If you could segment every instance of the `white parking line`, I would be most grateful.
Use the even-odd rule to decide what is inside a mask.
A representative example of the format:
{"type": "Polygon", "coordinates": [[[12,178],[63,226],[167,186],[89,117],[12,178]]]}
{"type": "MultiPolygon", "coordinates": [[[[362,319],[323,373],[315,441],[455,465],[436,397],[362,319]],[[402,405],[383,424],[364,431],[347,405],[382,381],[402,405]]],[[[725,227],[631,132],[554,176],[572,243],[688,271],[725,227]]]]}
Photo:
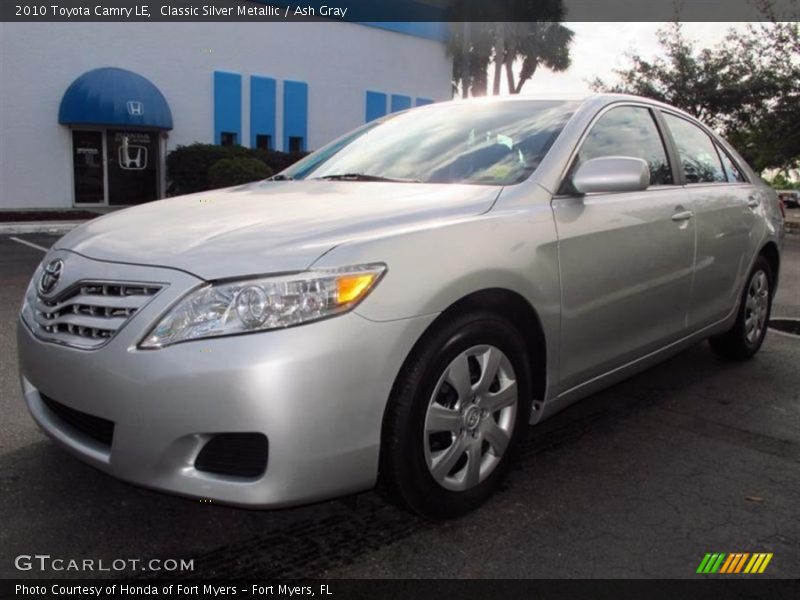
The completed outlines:
{"type": "MultiPolygon", "coordinates": [[[[796,339],[800,339],[800,335],[794,333],[783,331],[775,327],[772,323],[773,320],[771,319],[768,325],[769,330],[774,333],[782,336],[791,338],[796,339]]],[[[800,322],[800,318],[786,317],[775,317],[774,321],[775,320],[779,321],[781,320],[785,321],[800,322]]]]}
{"type": "Polygon", "coordinates": [[[41,251],[46,253],[50,250],[44,247],[22,239],[15,237],[11,236],[10,239],[17,242],[30,247],[41,251]]]}

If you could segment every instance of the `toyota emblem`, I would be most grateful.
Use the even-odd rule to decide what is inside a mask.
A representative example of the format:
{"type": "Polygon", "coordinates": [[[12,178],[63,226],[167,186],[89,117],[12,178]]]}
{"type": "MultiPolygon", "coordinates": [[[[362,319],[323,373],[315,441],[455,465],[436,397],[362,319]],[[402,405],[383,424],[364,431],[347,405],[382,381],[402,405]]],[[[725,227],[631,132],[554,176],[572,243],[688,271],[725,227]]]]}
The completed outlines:
{"type": "Polygon", "coordinates": [[[63,272],[64,264],[61,259],[56,259],[47,264],[40,278],[38,287],[41,294],[49,294],[57,285],[63,272]]]}

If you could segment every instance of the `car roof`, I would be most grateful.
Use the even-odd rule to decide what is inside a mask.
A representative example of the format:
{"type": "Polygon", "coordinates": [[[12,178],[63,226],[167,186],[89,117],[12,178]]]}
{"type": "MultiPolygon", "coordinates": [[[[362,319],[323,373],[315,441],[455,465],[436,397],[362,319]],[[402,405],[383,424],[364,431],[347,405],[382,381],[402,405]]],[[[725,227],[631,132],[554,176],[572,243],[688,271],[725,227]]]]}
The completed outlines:
{"type": "MultiPolygon", "coordinates": [[[[614,93],[537,93],[533,94],[519,94],[499,96],[488,96],[464,98],[456,98],[445,103],[452,104],[470,104],[499,103],[534,101],[555,101],[580,103],[581,108],[598,109],[614,103],[627,102],[642,103],[672,111],[694,120],[699,120],[693,115],[672,105],[650,98],[628,94],[614,93]]],[[[444,105],[442,102],[420,107],[426,108],[444,105]]]]}

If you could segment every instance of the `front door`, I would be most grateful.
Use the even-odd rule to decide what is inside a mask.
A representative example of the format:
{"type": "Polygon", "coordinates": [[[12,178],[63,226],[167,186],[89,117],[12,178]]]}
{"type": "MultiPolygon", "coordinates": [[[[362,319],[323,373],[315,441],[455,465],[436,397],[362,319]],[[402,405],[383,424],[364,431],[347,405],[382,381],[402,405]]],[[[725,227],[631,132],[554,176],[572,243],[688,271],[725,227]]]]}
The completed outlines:
{"type": "Polygon", "coordinates": [[[74,198],[75,205],[133,205],[158,199],[159,158],[159,133],[150,131],[92,130],[72,130],[74,198]]]}
{"type": "Polygon", "coordinates": [[[109,196],[109,205],[133,205],[154,200],[158,198],[158,134],[153,132],[108,130],[106,134],[109,196]]]}
{"type": "Polygon", "coordinates": [[[72,134],[73,142],[73,164],[74,200],[76,204],[105,204],[105,184],[103,134],[101,131],[74,130],[72,134]]]}
{"type": "Polygon", "coordinates": [[[586,160],[607,156],[625,156],[642,158],[650,165],[651,185],[646,191],[579,196],[564,194],[553,199],[553,207],[559,239],[559,260],[562,290],[561,380],[563,389],[567,390],[610,371],[685,335],[691,292],[695,242],[694,221],[680,217],[691,209],[691,201],[685,189],[675,183],[663,140],[650,109],[642,106],[620,106],[608,110],[595,122],[579,150],[573,169],[586,160]]]}

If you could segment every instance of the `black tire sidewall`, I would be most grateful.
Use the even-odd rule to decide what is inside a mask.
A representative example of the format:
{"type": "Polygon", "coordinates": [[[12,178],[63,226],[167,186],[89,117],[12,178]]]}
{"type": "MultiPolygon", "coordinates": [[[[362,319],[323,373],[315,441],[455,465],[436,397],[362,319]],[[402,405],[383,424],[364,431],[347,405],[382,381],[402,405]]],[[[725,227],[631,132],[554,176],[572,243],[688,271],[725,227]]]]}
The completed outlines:
{"type": "Polygon", "coordinates": [[[739,343],[743,351],[752,356],[759,350],[766,336],[772,307],[774,286],[773,281],[773,277],[769,263],[763,256],[760,256],[755,263],[749,273],[740,300],[740,309],[734,331],[739,343]],[[748,342],[746,332],[746,326],[745,322],[747,309],[746,304],[751,282],[758,271],[763,271],[767,278],[769,294],[768,300],[767,311],[764,326],[758,339],[752,343],[748,342]]]}
{"type": "Polygon", "coordinates": [[[396,470],[398,486],[407,503],[416,510],[435,517],[457,516],[475,508],[493,493],[507,473],[515,452],[521,432],[529,419],[531,395],[531,371],[525,343],[514,327],[506,321],[493,315],[477,313],[463,316],[441,328],[425,341],[414,361],[416,368],[411,370],[412,381],[407,382],[405,397],[394,399],[407,405],[406,423],[395,423],[394,427],[403,430],[397,432],[403,441],[395,450],[400,456],[394,456],[394,460],[402,461],[396,470]],[[474,346],[484,344],[493,345],[501,350],[508,358],[514,370],[519,391],[516,421],[509,446],[496,468],[483,482],[469,490],[458,492],[447,490],[438,484],[428,470],[424,453],[424,423],[428,406],[436,384],[444,371],[458,354],[474,346]]]}

